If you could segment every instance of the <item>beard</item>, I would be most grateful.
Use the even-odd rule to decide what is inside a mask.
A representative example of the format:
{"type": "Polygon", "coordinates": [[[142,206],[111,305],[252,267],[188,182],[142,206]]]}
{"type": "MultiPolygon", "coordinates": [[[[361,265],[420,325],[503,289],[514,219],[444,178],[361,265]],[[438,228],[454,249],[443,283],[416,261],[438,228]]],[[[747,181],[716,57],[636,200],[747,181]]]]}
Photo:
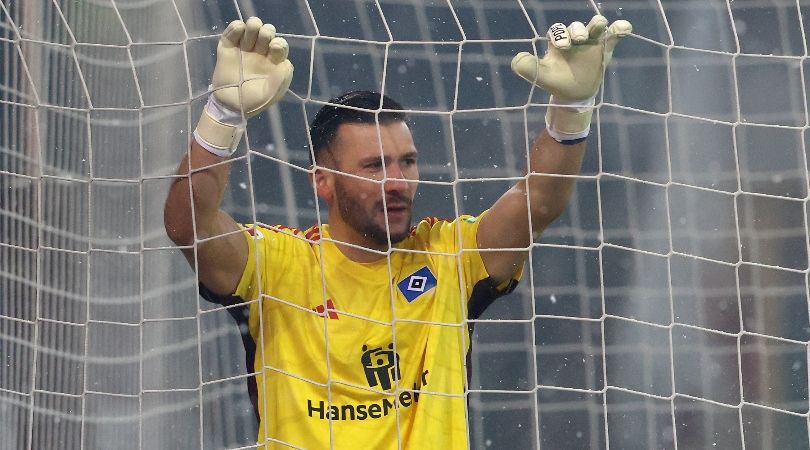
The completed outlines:
{"type": "Polygon", "coordinates": [[[382,199],[369,206],[363,204],[362,199],[350,193],[346,187],[340,180],[336,180],[335,185],[336,200],[344,221],[353,229],[376,244],[382,246],[388,246],[389,238],[392,245],[400,242],[406,238],[410,233],[412,214],[411,208],[412,200],[398,193],[391,194],[386,197],[387,204],[395,203],[407,205],[407,215],[404,226],[399,229],[386,229],[385,222],[378,224],[374,221],[378,214],[382,213],[385,218],[382,199]]]}

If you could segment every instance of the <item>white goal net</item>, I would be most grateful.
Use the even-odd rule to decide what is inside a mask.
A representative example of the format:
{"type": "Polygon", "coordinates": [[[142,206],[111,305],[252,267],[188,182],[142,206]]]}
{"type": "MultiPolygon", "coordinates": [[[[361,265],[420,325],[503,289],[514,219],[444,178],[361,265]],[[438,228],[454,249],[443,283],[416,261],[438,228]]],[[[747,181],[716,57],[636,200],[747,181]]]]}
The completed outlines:
{"type": "Polygon", "coordinates": [[[308,228],[323,210],[308,184],[307,124],[324,101],[351,88],[383,91],[406,106],[420,156],[422,183],[415,202],[415,217],[480,213],[523,174],[529,142],[542,127],[547,96],[512,74],[508,64],[515,52],[545,49],[544,32],[554,22],[586,21],[596,13],[632,21],[635,33],[619,44],[599,98],[583,171],[568,211],[533,245],[524,278],[515,293],[496,301],[476,323],[468,395],[470,448],[757,449],[808,448],[808,309],[807,36],[803,19],[810,0],[77,0],[0,0],[0,449],[81,448],[239,448],[255,446],[257,423],[245,388],[246,372],[240,332],[226,309],[200,299],[196,277],[163,230],[163,203],[205,99],[218,35],[231,20],[255,15],[274,24],[290,44],[295,73],[290,91],[279,105],[250,121],[223,205],[238,220],[308,228]]]}

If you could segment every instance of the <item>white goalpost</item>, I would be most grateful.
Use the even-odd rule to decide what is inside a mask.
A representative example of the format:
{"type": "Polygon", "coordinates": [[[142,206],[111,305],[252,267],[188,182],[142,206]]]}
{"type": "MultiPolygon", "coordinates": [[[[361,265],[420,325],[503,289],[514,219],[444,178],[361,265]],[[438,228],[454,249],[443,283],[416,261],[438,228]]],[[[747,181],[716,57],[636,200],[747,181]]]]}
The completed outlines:
{"type": "Polygon", "coordinates": [[[496,301],[475,324],[466,396],[470,448],[757,449],[810,448],[808,234],[808,122],[806,76],[809,37],[804,26],[810,4],[804,0],[225,0],[0,0],[0,450],[50,448],[255,448],[258,427],[247,389],[248,377],[237,306],[218,306],[200,298],[197,277],[163,229],[163,204],[207,96],[218,36],[231,20],[256,16],[275,25],[289,43],[296,75],[282,102],[251,120],[235,157],[224,208],[240,222],[278,224],[305,229],[327,216],[309,184],[308,123],[327,100],[352,88],[382,91],[404,105],[420,156],[420,181],[413,218],[481,213],[524,173],[530,142],[542,128],[548,96],[511,73],[509,60],[519,51],[545,51],[545,32],[553,22],[587,21],[594,14],[633,22],[633,34],[619,44],[600,91],[583,170],[568,210],[532,245],[522,281],[513,293],[496,301]]]}

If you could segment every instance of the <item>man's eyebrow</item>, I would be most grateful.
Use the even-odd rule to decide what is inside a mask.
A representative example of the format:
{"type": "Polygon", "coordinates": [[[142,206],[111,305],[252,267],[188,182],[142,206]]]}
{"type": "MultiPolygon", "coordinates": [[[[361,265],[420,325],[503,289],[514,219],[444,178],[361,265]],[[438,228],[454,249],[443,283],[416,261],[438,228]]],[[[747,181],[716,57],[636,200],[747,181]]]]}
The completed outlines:
{"type": "Polygon", "coordinates": [[[381,161],[382,155],[375,155],[373,156],[367,157],[360,160],[359,162],[362,166],[363,165],[371,163],[377,163],[381,161]]]}
{"type": "MultiPolygon", "coordinates": [[[[376,155],[368,157],[359,160],[359,164],[363,165],[371,163],[376,163],[380,162],[381,158],[384,159],[391,159],[380,155],[376,155]]],[[[398,157],[402,158],[418,158],[418,152],[414,150],[403,154],[398,157]]]]}

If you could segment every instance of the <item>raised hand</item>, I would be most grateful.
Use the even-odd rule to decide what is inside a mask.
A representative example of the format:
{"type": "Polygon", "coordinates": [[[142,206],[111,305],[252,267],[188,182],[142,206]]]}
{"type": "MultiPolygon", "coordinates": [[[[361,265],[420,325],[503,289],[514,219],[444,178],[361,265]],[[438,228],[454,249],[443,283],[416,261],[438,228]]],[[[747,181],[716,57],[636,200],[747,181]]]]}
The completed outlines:
{"type": "MultiPolygon", "coordinates": [[[[569,108],[572,113],[583,113],[588,110],[587,116],[569,117],[564,113],[550,123],[547,115],[547,124],[554,126],[550,131],[556,139],[561,140],[575,136],[583,137],[583,126],[587,129],[590,124],[590,111],[604,76],[604,69],[610,61],[615,47],[619,40],[632,32],[632,26],[627,20],[618,20],[607,27],[608,20],[601,15],[593,16],[587,26],[580,22],[574,22],[567,27],[559,22],[551,26],[547,34],[549,42],[546,54],[541,59],[528,52],[521,52],[514,57],[511,64],[513,70],[516,74],[552,94],[551,104],[569,108]],[[560,122],[560,119],[572,119],[573,123],[560,122]],[[552,133],[559,130],[559,138],[552,133]]],[[[548,108],[553,116],[553,108],[548,108]]]]}
{"type": "Polygon", "coordinates": [[[245,22],[238,20],[231,22],[221,36],[217,49],[217,61],[212,79],[211,87],[213,91],[195,131],[195,137],[202,146],[211,152],[220,156],[228,156],[234,151],[240,140],[244,129],[241,125],[243,115],[247,118],[257,115],[281,99],[288,90],[293,74],[293,66],[288,59],[289,47],[285,39],[277,36],[275,27],[271,24],[263,24],[259,18],[251,17],[245,22]]]}
{"type": "Polygon", "coordinates": [[[263,24],[261,20],[252,16],[246,23],[239,20],[231,22],[223,33],[217,48],[217,61],[212,80],[214,95],[220,104],[232,110],[244,112],[246,117],[252,117],[278,101],[286,92],[292,79],[293,66],[288,59],[289,48],[285,38],[276,37],[276,28],[271,24],[263,24]]]}

